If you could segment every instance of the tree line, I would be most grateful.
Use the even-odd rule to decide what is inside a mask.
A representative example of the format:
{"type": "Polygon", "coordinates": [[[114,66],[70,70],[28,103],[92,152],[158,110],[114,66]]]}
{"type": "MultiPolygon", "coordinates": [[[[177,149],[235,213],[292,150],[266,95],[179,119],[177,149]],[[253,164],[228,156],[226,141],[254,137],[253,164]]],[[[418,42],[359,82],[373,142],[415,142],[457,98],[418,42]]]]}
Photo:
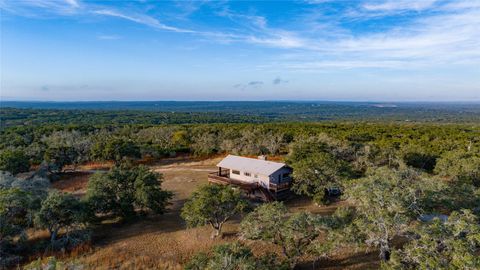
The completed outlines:
{"type": "Polygon", "coordinates": [[[243,215],[238,242],[217,247],[210,252],[197,254],[188,265],[186,269],[218,269],[221,264],[226,269],[290,269],[306,256],[322,259],[329,256],[340,247],[371,247],[377,249],[384,269],[475,269],[479,267],[480,232],[478,218],[480,211],[480,127],[473,125],[451,125],[360,123],[296,123],[177,125],[60,126],[50,125],[7,128],[1,131],[0,152],[0,205],[0,256],[5,264],[18,262],[28,240],[26,231],[33,228],[46,229],[51,237],[44,247],[55,250],[72,248],[90,240],[90,229],[102,218],[128,219],[142,212],[164,213],[172,194],[161,188],[162,176],[151,171],[146,166],[136,165],[135,160],[143,158],[160,158],[185,153],[196,156],[229,153],[244,155],[281,155],[294,170],[293,192],[310,197],[318,204],[329,204],[331,199],[326,190],[338,187],[349,206],[340,208],[332,216],[320,216],[309,213],[290,213],[282,203],[265,204],[255,208],[242,198],[240,193],[227,187],[207,186],[195,191],[182,209],[182,216],[188,226],[210,225],[213,230],[212,237],[220,237],[223,224],[235,216],[243,215]],[[51,189],[49,179],[67,170],[75,170],[79,165],[94,161],[114,161],[114,166],[107,172],[96,173],[90,178],[85,196],[80,198],[51,189]],[[245,239],[270,242],[280,248],[282,256],[271,260],[256,258],[244,243],[245,239]],[[21,173],[35,168],[38,172],[26,180],[21,173]],[[406,239],[406,245],[397,246],[397,239],[406,239]],[[429,216],[435,217],[425,222],[421,220],[429,216]]]}
{"type": "Polygon", "coordinates": [[[32,126],[16,126],[0,131],[0,167],[4,170],[18,172],[27,170],[29,165],[38,165],[44,162],[52,171],[61,171],[65,166],[74,167],[79,164],[92,161],[120,160],[123,155],[134,158],[147,157],[160,158],[184,152],[199,156],[204,156],[219,153],[231,153],[243,155],[287,155],[294,143],[308,140],[312,144],[319,143],[324,156],[319,158],[327,159],[331,156],[350,163],[355,159],[355,174],[364,170],[368,162],[379,163],[392,163],[394,158],[400,158],[410,166],[432,172],[438,160],[446,155],[458,152],[472,152],[480,147],[480,128],[475,125],[394,124],[340,123],[299,123],[243,124],[148,125],[126,125],[98,126],[86,125],[58,126],[54,125],[32,126]]]}

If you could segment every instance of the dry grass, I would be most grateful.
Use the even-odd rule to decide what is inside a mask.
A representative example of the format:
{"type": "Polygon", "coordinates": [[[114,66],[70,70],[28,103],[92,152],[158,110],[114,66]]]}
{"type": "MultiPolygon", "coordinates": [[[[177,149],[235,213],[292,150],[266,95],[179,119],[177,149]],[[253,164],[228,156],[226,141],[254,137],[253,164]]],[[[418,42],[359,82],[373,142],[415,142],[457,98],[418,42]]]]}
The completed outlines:
{"type": "Polygon", "coordinates": [[[89,171],[76,171],[78,172],[65,173],[61,175],[60,179],[53,182],[52,187],[59,190],[81,196],[85,194],[88,181],[89,177],[93,174],[89,171]]]}
{"type": "MultiPolygon", "coordinates": [[[[215,164],[220,161],[221,157],[216,157],[205,160],[193,160],[186,157],[166,159],[149,166],[154,170],[163,174],[164,178],[163,187],[174,192],[174,198],[168,212],[163,215],[155,215],[140,218],[127,224],[105,224],[94,232],[94,241],[95,245],[92,250],[81,254],[75,254],[76,260],[84,264],[90,269],[182,269],[182,265],[199,251],[207,251],[217,244],[237,240],[238,224],[239,220],[230,221],[224,228],[224,239],[210,239],[210,227],[187,229],[180,215],[180,211],[185,201],[194,190],[199,186],[207,183],[207,174],[216,170],[215,164]]],[[[378,261],[376,253],[366,253],[362,250],[345,250],[340,250],[329,259],[316,262],[316,269],[371,269],[378,268],[378,261]]],[[[339,206],[345,203],[340,202],[327,206],[320,207],[312,204],[310,200],[302,198],[297,198],[287,202],[287,206],[293,211],[308,211],[319,214],[331,214],[339,206]]],[[[62,179],[55,183],[54,187],[70,192],[81,194],[85,189],[89,174],[78,174],[69,179],[62,179]]],[[[245,241],[259,257],[269,251],[279,251],[277,247],[258,241],[245,241]]],[[[299,269],[312,269],[312,261],[309,257],[299,269]]],[[[96,168],[106,168],[99,165],[96,168]]]]}

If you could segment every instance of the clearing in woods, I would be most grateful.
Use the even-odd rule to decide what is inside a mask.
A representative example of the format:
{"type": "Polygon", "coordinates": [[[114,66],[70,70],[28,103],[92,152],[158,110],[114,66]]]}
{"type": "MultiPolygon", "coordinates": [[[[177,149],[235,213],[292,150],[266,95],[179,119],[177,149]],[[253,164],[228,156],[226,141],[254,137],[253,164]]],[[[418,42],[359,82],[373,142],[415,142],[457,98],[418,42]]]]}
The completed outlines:
{"type": "MultiPolygon", "coordinates": [[[[221,158],[214,158],[200,161],[196,161],[186,158],[177,158],[175,159],[168,159],[151,166],[152,169],[163,174],[164,180],[162,187],[174,192],[174,197],[167,213],[163,215],[151,215],[147,217],[142,217],[125,224],[105,224],[95,230],[93,250],[79,257],[76,253],[76,260],[94,269],[182,269],[182,265],[186,262],[196,253],[200,251],[207,251],[214,245],[229,241],[235,241],[240,219],[231,220],[224,228],[224,237],[220,239],[210,239],[210,228],[206,226],[198,228],[188,229],[180,216],[180,211],[185,201],[198,186],[207,184],[207,173],[217,170],[215,165],[221,158]]],[[[316,262],[316,269],[369,269],[378,267],[377,254],[373,252],[344,250],[327,260],[320,260],[316,262]]],[[[65,178],[54,183],[54,187],[80,196],[84,194],[88,178],[92,170],[74,174],[72,178],[65,178]]],[[[322,207],[314,206],[309,199],[296,198],[286,203],[291,211],[308,211],[320,214],[331,214],[342,202],[322,207]]],[[[246,241],[256,254],[260,255],[268,251],[276,251],[275,247],[258,241],[246,241]]],[[[312,263],[304,263],[304,269],[312,269],[312,263]]],[[[307,262],[313,259],[306,258],[307,262]]]]}

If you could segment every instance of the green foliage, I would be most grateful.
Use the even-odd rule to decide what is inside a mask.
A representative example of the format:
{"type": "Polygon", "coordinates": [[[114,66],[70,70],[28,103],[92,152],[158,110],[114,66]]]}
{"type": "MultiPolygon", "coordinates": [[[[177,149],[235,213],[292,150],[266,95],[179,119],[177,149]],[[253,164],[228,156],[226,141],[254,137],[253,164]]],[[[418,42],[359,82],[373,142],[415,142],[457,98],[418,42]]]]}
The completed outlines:
{"type": "Polygon", "coordinates": [[[114,160],[117,164],[121,161],[126,158],[140,158],[141,156],[139,147],[132,141],[119,138],[113,138],[105,141],[101,141],[94,145],[92,149],[92,155],[98,159],[103,160],[114,160]]]}
{"type": "Polygon", "coordinates": [[[188,226],[193,227],[209,224],[215,230],[211,237],[216,237],[220,235],[223,224],[235,215],[244,212],[247,206],[247,202],[241,197],[241,193],[237,190],[235,190],[228,186],[216,185],[206,185],[201,187],[193,193],[182,209],[181,216],[186,222],[188,226]]]}
{"type": "Polygon", "coordinates": [[[235,243],[222,244],[215,247],[210,255],[205,253],[200,253],[194,256],[186,265],[184,269],[187,270],[214,270],[218,269],[229,270],[268,270],[272,269],[283,270],[289,269],[288,265],[283,264],[281,261],[279,262],[274,254],[268,254],[257,259],[249,248],[239,243],[235,242],[235,243]]]}
{"type": "Polygon", "coordinates": [[[128,218],[134,216],[136,207],[145,210],[149,209],[157,213],[162,214],[165,210],[168,201],[172,196],[171,192],[161,190],[162,176],[151,171],[145,166],[132,166],[128,164],[124,163],[114,167],[107,173],[96,173],[90,178],[87,189],[86,199],[96,213],[110,214],[124,218],[128,218]]]}
{"type": "Polygon", "coordinates": [[[292,190],[299,194],[303,194],[312,197],[318,198],[319,202],[324,200],[325,188],[338,187],[344,185],[343,180],[353,175],[349,163],[345,160],[349,160],[352,158],[348,148],[343,145],[339,142],[322,134],[323,136],[311,138],[294,143],[291,148],[288,158],[289,165],[294,169],[293,174],[294,180],[292,190]]]}
{"type": "Polygon", "coordinates": [[[480,224],[478,218],[471,213],[471,211],[465,210],[461,212],[453,212],[445,224],[438,219],[427,225],[418,227],[415,231],[415,236],[409,243],[404,246],[403,250],[393,251],[392,258],[389,262],[382,265],[383,269],[430,269],[447,270],[480,269],[480,224]]]}
{"type": "MultiPolygon", "coordinates": [[[[220,123],[245,123],[299,121],[311,122],[316,121],[340,121],[399,122],[412,121],[426,123],[477,123],[480,116],[480,109],[477,103],[447,104],[424,103],[420,104],[400,104],[395,108],[380,108],[370,103],[302,102],[271,101],[267,102],[171,102],[167,101],[133,102],[58,103],[9,103],[3,100],[0,112],[1,126],[35,125],[56,124],[70,125],[77,124],[109,125],[140,124],[150,125],[167,124],[220,123]],[[36,109],[19,109],[23,107],[36,109]],[[18,108],[7,108],[10,106],[18,108]]],[[[358,132],[355,135],[362,140],[369,139],[370,133],[358,132]]]]}
{"type": "Polygon", "coordinates": [[[441,176],[446,177],[452,178],[455,182],[461,182],[473,185],[480,187],[480,154],[472,151],[463,151],[459,151],[447,152],[440,158],[435,168],[435,172],[441,176]]]}
{"type": "Polygon", "coordinates": [[[67,236],[70,230],[77,228],[86,222],[88,217],[88,212],[84,204],[72,195],[55,191],[51,191],[41,205],[40,209],[36,215],[35,219],[35,223],[38,227],[46,229],[49,231],[51,244],[55,244],[60,230],[66,230],[67,236]]]}
{"type": "Polygon", "coordinates": [[[428,172],[432,172],[435,167],[437,158],[437,156],[425,153],[414,152],[410,152],[405,154],[403,158],[406,164],[415,168],[421,169],[426,171],[428,172]]]}
{"type": "MultiPolygon", "coordinates": [[[[356,108],[355,112],[345,112],[346,108],[324,104],[320,106],[278,103],[268,108],[259,108],[259,104],[241,103],[226,109],[217,104],[202,104],[209,113],[190,112],[188,104],[180,109],[171,103],[161,107],[176,112],[59,110],[38,110],[0,109],[1,126],[0,135],[0,166],[15,173],[28,170],[29,164],[37,165],[44,161],[55,173],[92,160],[114,160],[118,165],[109,172],[93,176],[89,184],[87,195],[88,203],[97,214],[110,214],[121,217],[132,217],[137,209],[163,212],[171,193],[161,190],[161,178],[144,167],[133,167],[119,164],[125,159],[147,157],[159,158],[182,152],[201,156],[215,153],[287,155],[287,161],[294,169],[294,191],[313,197],[317,201],[324,201],[324,187],[342,187],[354,208],[339,208],[332,217],[314,217],[308,214],[291,215],[286,209],[266,210],[260,214],[252,213],[241,225],[252,229],[244,234],[252,239],[260,239],[276,243],[285,250],[285,256],[297,258],[305,253],[324,254],[333,246],[343,243],[366,244],[380,249],[384,260],[392,250],[392,262],[396,261],[397,251],[393,250],[392,239],[409,231],[418,213],[445,212],[470,209],[475,213],[480,213],[480,127],[476,124],[438,124],[402,122],[388,122],[384,119],[422,119],[426,121],[456,122],[459,118],[436,111],[428,117],[422,107],[421,117],[412,117],[411,111],[395,108],[396,113],[378,116],[379,108],[356,108]],[[359,122],[283,123],[270,121],[310,120],[332,118],[365,119],[365,112],[374,122],[359,122]],[[327,243],[311,240],[323,227],[328,228],[327,243]],[[406,167],[422,169],[422,175],[413,172],[406,167]],[[276,240],[280,235],[285,241],[276,240]]],[[[0,183],[5,205],[11,205],[3,215],[13,221],[2,223],[5,232],[11,231],[2,252],[15,253],[26,228],[30,226],[33,214],[47,195],[48,180],[36,176],[31,179],[18,179],[7,173],[0,173],[0,183]]],[[[226,191],[197,192],[188,202],[182,213],[189,226],[210,224],[219,235],[223,220],[244,211],[245,202],[237,207],[235,191],[226,187],[226,191]]],[[[445,258],[463,258],[458,253],[444,253],[445,258]]],[[[433,233],[430,245],[443,237],[433,233]]],[[[460,118],[478,123],[478,119],[470,116],[460,118]]],[[[212,257],[206,254],[198,261],[208,261],[212,257]]],[[[416,235],[426,234],[420,228],[416,235]]],[[[436,261],[428,257],[425,261],[436,261]]],[[[238,252],[230,249],[229,254],[238,252]]]]}
{"type": "Polygon", "coordinates": [[[21,150],[4,150],[0,152],[0,171],[7,171],[13,174],[15,174],[28,171],[30,167],[29,160],[28,156],[21,150]]]}
{"type": "Polygon", "coordinates": [[[9,189],[0,189],[0,269],[8,266],[12,263],[19,259],[19,255],[15,255],[15,239],[18,238],[17,243],[26,237],[25,230],[29,227],[32,214],[32,210],[28,207],[31,205],[29,194],[20,190],[15,188],[9,189]]]}
{"type": "Polygon", "coordinates": [[[342,179],[346,179],[342,175],[345,170],[346,165],[342,162],[337,160],[331,155],[327,153],[316,153],[291,165],[294,170],[293,175],[294,179],[293,190],[298,193],[312,196],[319,194],[323,195],[326,188],[335,187],[342,185],[342,179]]]}
{"type": "Polygon", "coordinates": [[[264,204],[256,208],[252,213],[248,214],[241,224],[241,235],[245,238],[255,240],[261,240],[270,242],[281,247],[283,254],[293,267],[301,256],[312,251],[312,243],[318,236],[320,232],[320,225],[317,219],[309,213],[301,212],[290,215],[286,207],[281,202],[275,202],[264,204]]]}
{"type": "Polygon", "coordinates": [[[325,225],[330,229],[336,230],[344,228],[346,226],[350,225],[353,221],[356,215],[356,213],[355,208],[351,207],[338,207],[334,213],[329,217],[324,220],[325,225]]]}
{"type": "MultiPolygon", "coordinates": [[[[292,164],[314,154],[326,153],[343,167],[340,175],[355,178],[364,176],[372,168],[380,166],[398,167],[404,156],[410,153],[418,153],[434,157],[440,157],[451,151],[470,148],[473,153],[480,148],[479,129],[478,125],[443,125],[408,123],[372,123],[354,122],[293,123],[231,124],[226,123],[202,125],[157,125],[161,123],[142,122],[140,115],[125,113],[125,122],[102,122],[97,125],[92,117],[79,113],[83,117],[76,122],[72,119],[65,120],[70,124],[15,125],[0,131],[0,151],[8,150],[19,150],[24,152],[33,164],[39,164],[44,159],[46,150],[51,148],[50,160],[55,160],[55,151],[63,149],[57,156],[64,152],[68,153],[61,165],[74,165],[93,160],[103,161],[107,159],[122,159],[126,154],[128,158],[143,156],[161,157],[180,152],[188,152],[199,155],[206,155],[212,153],[229,153],[245,155],[272,154],[287,154],[290,147],[289,160],[292,164]],[[83,122],[90,117],[90,121],[83,122]],[[300,151],[295,151],[296,146],[300,151]]],[[[115,112],[105,112],[104,115],[115,117],[115,112]]],[[[169,117],[175,118],[178,114],[170,114],[165,121],[169,121],[169,117]]],[[[419,167],[424,166],[414,162],[408,164],[419,167]]],[[[44,111],[30,113],[42,115],[44,111]]],[[[51,114],[62,114],[60,110],[51,114]]],[[[196,121],[192,113],[192,122],[196,121]]]]}
{"type": "Polygon", "coordinates": [[[30,179],[23,179],[17,178],[7,172],[0,171],[0,189],[5,189],[16,188],[29,194],[29,196],[31,199],[31,203],[30,208],[35,209],[40,209],[40,202],[47,196],[48,190],[50,187],[50,181],[46,178],[35,176],[30,179]]]}
{"type": "Polygon", "coordinates": [[[44,151],[44,160],[49,163],[50,168],[58,172],[62,170],[65,165],[74,165],[74,170],[76,165],[81,163],[87,161],[91,150],[91,143],[89,139],[84,136],[81,132],[76,130],[70,131],[60,130],[52,133],[47,136],[42,136],[41,142],[47,147],[44,151]]]}
{"type": "Polygon", "coordinates": [[[73,147],[60,146],[62,147],[51,147],[47,148],[44,154],[44,159],[49,165],[49,169],[55,172],[61,172],[64,166],[69,164],[73,164],[77,158],[77,154],[73,147]]]}
{"type": "Polygon", "coordinates": [[[83,269],[84,267],[83,265],[75,262],[65,262],[61,261],[54,257],[49,257],[45,259],[47,260],[43,260],[40,258],[23,267],[23,270],[70,270],[83,269]]]}
{"type": "MultiPolygon", "coordinates": [[[[411,220],[415,218],[420,213],[423,206],[421,198],[423,182],[416,172],[409,170],[393,170],[385,168],[379,168],[371,176],[357,180],[347,191],[347,196],[352,202],[356,209],[356,214],[351,226],[355,228],[348,228],[345,232],[352,232],[356,234],[356,240],[362,240],[368,245],[380,248],[380,258],[385,261],[389,259],[391,251],[393,238],[405,231],[411,220]]],[[[346,237],[352,237],[345,234],[346,237]]]]}

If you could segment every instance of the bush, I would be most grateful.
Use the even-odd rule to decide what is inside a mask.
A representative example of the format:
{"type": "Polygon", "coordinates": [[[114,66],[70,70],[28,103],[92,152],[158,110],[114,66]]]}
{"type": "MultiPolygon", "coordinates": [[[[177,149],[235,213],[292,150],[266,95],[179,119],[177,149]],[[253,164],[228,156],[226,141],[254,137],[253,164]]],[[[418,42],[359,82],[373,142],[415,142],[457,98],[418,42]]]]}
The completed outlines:
{"type": "Polygon", "coordinates": [[[248,270],[271,270],[269,269],[284,270],[289,269],[288,265],[278,260],[274,254],[268,254],[259,258],[255,257],[252,252],[251,249],[239,243],[227,243],[229,244],[224,244],[214,247],[212,253],[209,255],[205,253],[200,253],[195,256],[186,264],[185,269],[188,270],[209,270],[224,269],[233,270],[237,269],[248,270]]]}
{"type": "Polygon", "coordinates": [[[25,154],[23,151],[17,150],[5,150],[1,152],[0,153],[0,170],[3,171],[7,171],[13,174],[16,174],[22,172],[27,172],[30,168],[29,159],[25,154]]]}

